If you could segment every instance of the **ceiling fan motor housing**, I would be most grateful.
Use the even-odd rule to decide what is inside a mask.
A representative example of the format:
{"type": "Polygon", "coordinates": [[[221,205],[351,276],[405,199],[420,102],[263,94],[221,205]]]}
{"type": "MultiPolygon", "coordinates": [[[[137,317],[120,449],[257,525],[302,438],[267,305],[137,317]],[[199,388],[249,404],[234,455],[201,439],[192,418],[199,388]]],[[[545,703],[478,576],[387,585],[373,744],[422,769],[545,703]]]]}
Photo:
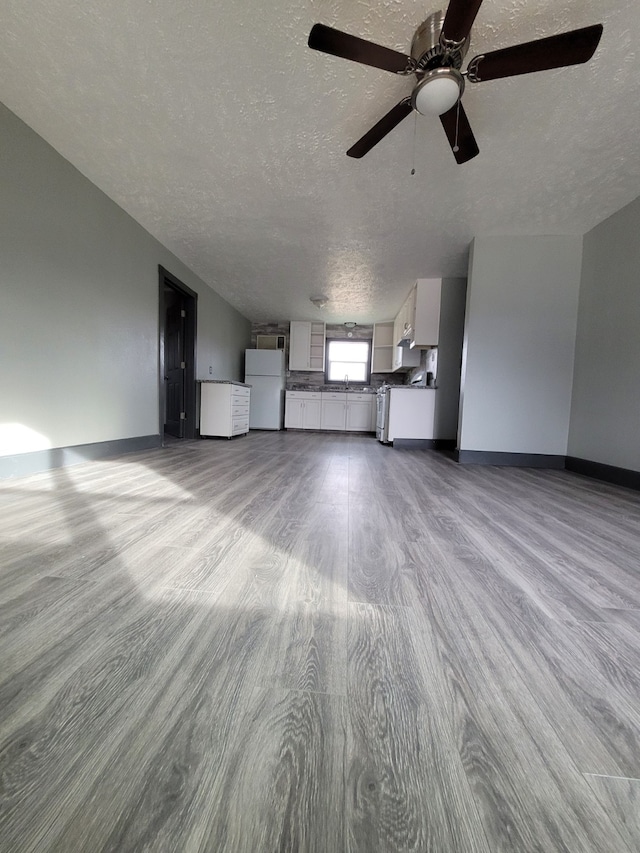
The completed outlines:
{"type": "Polygon", "coordinates": [[[462,43],[452,43],[444,41],[441,35],[445,17],[441,10],[429,16],[416,30],[411,45],[411,58],[415,64],[414,71],[418,81],[412,92],[411,99],[412,108],[423,115],[437,114],[441,115],[451,109],[460,98],[464,90],[464,79],[459,71],[469,46],[469,36],[462,43]]]}
{"type": "Polygon", "coordinates": [[[416,72],[419,77],[421,72],[425,72],[434,68],[443,67],[451,67],[460,69],[469,47],[469,37],[454,51],[447,50],[441,43],[441,34],[445,16],[442,11],[437,11],[429,16],[418,28],[413,36],[410,53],[416,64],[416,72]]]}

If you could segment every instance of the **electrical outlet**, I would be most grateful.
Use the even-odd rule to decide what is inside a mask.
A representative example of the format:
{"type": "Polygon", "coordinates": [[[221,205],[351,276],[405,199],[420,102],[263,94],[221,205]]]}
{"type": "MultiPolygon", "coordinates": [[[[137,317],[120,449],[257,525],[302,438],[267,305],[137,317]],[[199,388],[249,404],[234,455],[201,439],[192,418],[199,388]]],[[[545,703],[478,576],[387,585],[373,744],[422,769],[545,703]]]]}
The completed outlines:
{"type": "Polygon", "coordinates": [[[209,374],[212,375],[212,366],[209,366],[209,374]]]}

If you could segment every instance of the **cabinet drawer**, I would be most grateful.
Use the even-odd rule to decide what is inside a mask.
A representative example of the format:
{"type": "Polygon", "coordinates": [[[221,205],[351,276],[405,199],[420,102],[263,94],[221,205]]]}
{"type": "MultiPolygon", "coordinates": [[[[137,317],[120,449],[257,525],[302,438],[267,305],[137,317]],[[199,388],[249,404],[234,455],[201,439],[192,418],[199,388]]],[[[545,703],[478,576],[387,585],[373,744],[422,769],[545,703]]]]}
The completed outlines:
{"type": "Polygon", "coordinates": [[[249,427],[249,421],[248,417],[243,416],[239,417],[234,417],[232,420],[232,434],[234,435],[243,433],[248,431],[249,427]]]}
{"type": "Polygon", "coordinates": [[[348,393],[347,398],[347,402],[369,402],[373,399],[375,399],[374,395],[365,393],[348,393]]]}
{"type": "Polygon", "coordinates": [[[242,399],[247,399],[250,395],[250,388],[238,386],[232,386],[232,397],[242,399]]]}
{"type": "Polygon", "coordinates": [[[346,392],[322,392],[322,400],[336,400],[346,402],[348,396],[346,392]]]}
{"type": "Polygon", "coordinates": [[[321,399],[321,392],[295,391],[286,391],[286,399],[294,399],[304,400],[317,399],[321,399]]]}
{"type": "Polygon", "coordinates": [[[232,404],[231,411],[232,417],[243,416],[248,417],[250,408],[248,402],[232,400],[232,404]]]}

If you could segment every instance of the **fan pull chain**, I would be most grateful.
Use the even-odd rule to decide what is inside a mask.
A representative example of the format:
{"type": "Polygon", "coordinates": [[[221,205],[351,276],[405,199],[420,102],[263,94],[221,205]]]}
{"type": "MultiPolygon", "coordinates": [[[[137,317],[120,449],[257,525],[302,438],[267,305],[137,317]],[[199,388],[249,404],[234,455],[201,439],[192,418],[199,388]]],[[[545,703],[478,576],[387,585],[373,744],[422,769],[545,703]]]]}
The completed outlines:
{"type": "Polygon", "coordinates": [[[456,124],[455,137],[455,141],[454,145],[452,149],[455,154],[459,151],[458,139],[459,129],[459,121],[461,100],[459,97],[457,103],[456,124]]]}
{"type": "Polygon", "coordinates": [[[414,111],[414,125],[413,140],[412,163],[411,175],[414,176],[416,171],[415,168],[416,137],[417,119],[417,112],[414,111]]]}

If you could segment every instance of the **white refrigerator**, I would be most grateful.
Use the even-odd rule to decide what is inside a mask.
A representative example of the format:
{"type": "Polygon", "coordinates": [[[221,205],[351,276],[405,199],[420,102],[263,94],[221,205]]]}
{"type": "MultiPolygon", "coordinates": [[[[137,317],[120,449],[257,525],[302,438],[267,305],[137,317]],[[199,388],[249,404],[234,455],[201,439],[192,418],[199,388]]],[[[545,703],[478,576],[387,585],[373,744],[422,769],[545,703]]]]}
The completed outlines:
{"type": "Polygon", "coordinates": [[[278,430],[283,429],[283,411],[285,380],[284,353],[282,350],[269,350],[247,349],[245,353],[245,382],[251,386],[249,429],[278,430]]]}

